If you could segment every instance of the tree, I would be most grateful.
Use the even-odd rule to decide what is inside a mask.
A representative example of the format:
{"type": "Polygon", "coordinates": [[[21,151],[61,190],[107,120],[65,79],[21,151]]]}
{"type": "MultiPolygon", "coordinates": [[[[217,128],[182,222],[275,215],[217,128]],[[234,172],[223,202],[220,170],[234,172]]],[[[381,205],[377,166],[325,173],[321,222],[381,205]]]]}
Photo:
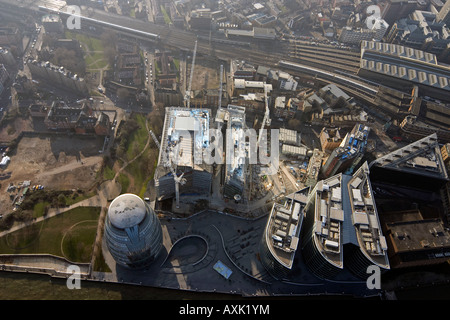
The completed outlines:
{"type": "Polygon", "coordinates": [[[59,48],[54,51],[54,55],[52,61],[55,65],[62,66],[72,72],[76,73],[80,75],[85,75],[85,64],[84,60],[79,58],[74,50],[70,50],[63,48],[59,48]]]}
{"type": "Polygon", "coordinates": [[[55,44],[57,39],[53,36],[49,34],[45,33],[42,38],[42,41],[43,47],[48,47],[53,48],[55,44]]]}
{"type": "Polygon", "coordinates": [[[290,129],[297,130],[300,128],[301,122],[300,120],[293,118],[295,119],[290,119],[288,122],[288,126],[290,129]]]}
{"type": "Polygon", "coordinates": [[[57,202],[58,206],[65,206],[66,204],[66,199],[64,194],[62,193],[60,194],[59,194],[57,198],[57,202]]]}
{"type": "Polygon", "coordinates": [[[101,39],[104,47],[116,48],[117,39],[117,35],[115,32],[108,30],[101,34],[101,39]]]}
{"type": "Polygon", "coordinates": [[[117,53],[117,51],[112,47],[104,47],[104,55],[106,58],[110,66],[114,66],[115,60],[117,53]]]}
{"type": "Polygon", "coordinates": [[[116,93],[119,99],[123,101],[127,99],[129,95],[129,93],[128,89],[124,88],[118,88],[116,93]]]}

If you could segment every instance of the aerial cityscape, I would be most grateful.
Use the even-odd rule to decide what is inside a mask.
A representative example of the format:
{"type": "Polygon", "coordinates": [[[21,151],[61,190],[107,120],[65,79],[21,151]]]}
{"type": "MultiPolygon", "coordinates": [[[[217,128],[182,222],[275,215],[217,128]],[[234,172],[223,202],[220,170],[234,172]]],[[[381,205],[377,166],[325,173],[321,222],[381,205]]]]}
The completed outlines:
{"type": "MultiPolygon", "coordinates": [[[[206,294],[211,301],[223,294],[240,299],[310,297],[392,300],[413,298],[450,299],[450,0],[74,0],[0,0],[0,278],[33,274],[64,281],[65,292],[82,291],[86,283],[102,286],[112,285],[174,290],[171,299],[181,298],[183,293],[206,294]],[[430,288],[437,290],[435,296],[421,293],[430,288]]],[[[261,305],[242,312],[261,314],[270,312],[261,305]]],[[[198,309],[191,312],[209,316],[218,310],[198,309]]],[[[14,298],[5,288],[0,297],[14,298]]],[[[31,293],[19,299],[35,299],[31,293]]],[[[178,313],[189,314],[188,306],[178,313]]],[[[52,299],[65,299],[62,293],[52,299]]]]}

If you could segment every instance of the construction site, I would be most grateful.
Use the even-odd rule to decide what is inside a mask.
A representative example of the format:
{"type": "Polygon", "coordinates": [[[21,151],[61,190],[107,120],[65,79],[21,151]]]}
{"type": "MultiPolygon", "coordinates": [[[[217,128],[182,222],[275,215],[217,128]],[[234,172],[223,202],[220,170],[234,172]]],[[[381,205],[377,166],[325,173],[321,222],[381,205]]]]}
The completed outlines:
{"type": "Polygon", "coordinates": [[[22,136],[13,155],[11,153],[9,165],[2,170],[0,200],[0,207],[3,212],[11,212],[20,202],[20,198],[35,189],[49,188],[55,190],[88,190],[95,184],[97,173],[101,169],[103,157],[97,152],[103,145],[103,138],[88,139],[76,138],[68,136],[50,136],[41,134],[22,136]]]}
{"type": "Polygon", "coordinates": [[[180,208],[180,193],[187,192],[198,200],[200,196],[209,194],[211,186],[212,171],[210,166],[202,163],[198,165],[195,160],[209,144],[210,112],[208,109],[171,108],[167,107],[166,112],[158,162],[154,178],[155,182],[156,196],[158,200],[163,200],[175,196],[176,201],[175,210],[180,208]]]}
{"type": "MultiPolygon", "coordinates": [[[[271,84],[264,84],[264,117],[255,123],[256,115],[245,107],[229,103],[228,94],[232,86],[230,82],[233,78],[227,71],[227,67],[220,63],[220,68],[214,67],[204,58],[197,59],[195,42],[194,50],[185,74],[182,78],[186,78],[184,101],[184,107],[166,107],[162,133],[160,140],[150,131],[153,139],[159,150],[159,156],[154,178],[154,192],[150,192],[156,201],[155,208],[161,212],[189,215],[207,208],[242,216],[255,217],[269,213],[273,202],[287,194],[296,191],[300,187],[299,156],[296,152],[300,149],[301,160],[306,156],[307,150],[304,146],[283,144],[283,147],[296,148],[294,154],[282,154],[283,163],[278,163],[279,150],[277,140],[277,150],[270,150],[269,136],[265,130],[269,131],[271,123],[268,92],[273,88],[271,84]],[[257,150],[262,146],[269,146],[265,155],[273,154],[278,160],[263,164],[250,160],[249,155],[257,150]],[[207,164],[202,157],[209,151],[215,160],[207,164]],[[256,133],[250,140],[248,134],[252,130],[256,133]],[[220,137],[215,136],[210,129],[214,129],[214,134],[220,133],[220,137]]],[[[297,144],[297,132],[286,130],[282,133],[294,135],[297,144]]]]}
{"type": "MultiPolygon", "coordinates": [[[[275,200],[296,190],[301,182],[297,178],[297,172],[291,168],[290,161],[281,164],[279,169],[270,174],[269,165],[258,164],[250,164],[248,157],[252,144],[247,142],[243,135],[247,128],[245,118],[245,108],[232,105],[219,109],[216,118],[212,119],[210,109],[205,109],[166,107],[166,114],[161,142],[153,134],[153,138],[160,151],[154,178],[157,209],[175,213],[192,214],[199,209],[198,202],[208,205],[206,207],[243,216],[257,216],[265,214],[275,200]],[[207,164],[202,157],[210,149],[209,132],[210,124],[212,128],[223,130],[223,142],[229,139],[232,145],[224,144],[222,162],[207,164]],[[232,149],[232,156],[227,157],[227,153],[232,149]],[[225,134],[230,134],[232,139],[226,138],[225,134]],[[200,162],[195,161],[200,158],[200,162]]],[[[299,161],[293,160],[298,167],[299,161]]]]}

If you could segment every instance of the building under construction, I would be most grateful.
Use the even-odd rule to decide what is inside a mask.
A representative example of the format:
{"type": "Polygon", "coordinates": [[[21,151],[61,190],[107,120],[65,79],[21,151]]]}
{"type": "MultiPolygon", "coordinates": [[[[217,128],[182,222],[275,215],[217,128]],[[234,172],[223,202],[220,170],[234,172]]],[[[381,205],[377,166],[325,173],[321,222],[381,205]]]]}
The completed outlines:
{"type": "Polygon", "coordinates": [[[356,124],[350,133],[344,138],[339,146],[335,149],[333,151],[323,166],[321,172],[323,177],[326,178],[341,172],[347,172],[351,174],[363,157],[366,149],[367,141],[370,130],[370,128],[361,124],[356,124]]]}
{"type": "Polygon", "coordinates": [[[211,111],[208,109],[198,109],[175,107],[167,107],[165,111],[165,118],[158,162],[154,177],[157,201],[171,198],[175,196],[178,204],[180,194],[187,192],[190,194],[209,194],[211,189],[212,173],[212,166],[201,161],[203,152],[209,145],[209,137],[210,119],[211,111]]]}
{"type": "Polygon", "coordinates": [[[233,145],[226,145],[227,155],[226,154],[227,159],[225,169],[225,174],[223,190],[223,197],[237,200],[238,202],[242,199],[244,192],[246,180],[246,175],[248,163],[246,161],[248,153],[248,145],[246,142],[245,131],[246,127],[245,120],[245,107],[233,105],[228,105],[228,108],[220,108],[217,113],[215,121],[221,129],[226,129],[227,134],[231,134],[231,140],[226,140],[233,145]]]}

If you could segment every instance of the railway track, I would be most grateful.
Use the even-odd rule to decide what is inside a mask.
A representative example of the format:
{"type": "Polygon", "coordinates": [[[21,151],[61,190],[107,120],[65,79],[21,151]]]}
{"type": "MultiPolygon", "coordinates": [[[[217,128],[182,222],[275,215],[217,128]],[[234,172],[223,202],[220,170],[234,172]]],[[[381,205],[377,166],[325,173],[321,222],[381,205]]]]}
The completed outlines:
{"type": "Polygon", "coordinates": [[[327,54],[341,57],[347,59],[359,59],[360,57],[360,52],[350,51],[342,49],[336,49],[338,48],[331,49],[322,47],[314,46],[310,46],[302,45],[304,46],[293,45],[288,46],[293,50],[301,51],[305,51],[317,53],[322,54],[327,54]]]}
{"type": "Polygon", "coordinates": [[[337,48],[336,46],[324,44],[312,44],[311,42],[296,40],[289,40],[289,45],[291,46],[295,46],[301,48],[306,48],[313,49],[319,51],[335,52],[339,54],[345,54],[345,53],[349,55],[357,56],[361,55],[359,50],[351,49],[337,48]]]}
{"type": "Polygon", "coordinates": [[[352,50],[339,48],[330,45],[318,44],[313,44],[308,42],[296,40],[289,40],[289,57],[294,60],[308,65],[319,66],[326,70],[332,71],[339,70],[354,74],[358,72],[360,64],[360,53],[352,50]]]}
{"type": "Polygon", "coordinates": [[[350,55],[344,52],[328,51],[316,50],[313,48],[301,48],[291,47],[288,51],[295,52],[301,54],[307,54],[318,55],[335,59],[335,58],[340,60],[347,61],[350,63],[359,64],[360,59],[360,55],[350,55]]]}
{"type": "Polygon", "coordinates": [[[346,67],[358,69],[360,65],[359,61],[350,61],[348,60],[330,56],[313,54],[304,52],[293,52],[289,54],[291,55],[290,56],[300,59],[304,57],[315,59],[325,62],[329,62],[331,61],[336,64],[341,64],[346,66],[346,67]]]}
{"type": "Polygon", "coordinates": [[[293,55],[289,54],[289,57],[293,60],[316,67],[320,67],[322,69],[330,71],[341,70],[348,72],[355,75],[358,71],[358,67],[352,66],[348,66],[338,61],[333,60],[331,63],[329,58],[312,57],[293,55]]]}
{"type": "MultiPolygon", "coordinates": [[[[179,48],[186,51],[191,52],[197,39],[197,53],[216,57],[224,60],[240,59],[257,65],[261,65],[271,68],[280,68],[280,62],[286,59],[286,52],[291,52],[288,56],[293,59],[300,60],[303,64],[312,66],[318,70],[333,72],[336,76],[327,76],[329,82],[332,77],[338,77],[335,71],[343,71],[351,75],[355,75],[359,67],[359,52],[322,45],[313,45],[299,41],[278,41],[273,45],[274,49],[267,45],[264,51],[254,44],[240,46],[238,42],[223,43],[211,41],[204,37],[198,37],[195,33],[149,22],[145,22],[124,16],[112,14],[99,10],[88,8],[82,6],[81,15],[91,22],[114,26],[120,32],[139,35],[140,39],[155,37],[161,44],[179,48]]],[[[66,13],[65,2],[56,0],[19,0],[15,3],[11,0],[0,0],[0,4],[4,9],[5,3],[9,11],[25,14],[41,14],[38,6],[43,6],[66,13]]],[[[356,86],[352,87],[347,91],[353,90],[359,96],[364,96],[364,90],[373,91],[365,83],[366,89],[356,86]]]]}

